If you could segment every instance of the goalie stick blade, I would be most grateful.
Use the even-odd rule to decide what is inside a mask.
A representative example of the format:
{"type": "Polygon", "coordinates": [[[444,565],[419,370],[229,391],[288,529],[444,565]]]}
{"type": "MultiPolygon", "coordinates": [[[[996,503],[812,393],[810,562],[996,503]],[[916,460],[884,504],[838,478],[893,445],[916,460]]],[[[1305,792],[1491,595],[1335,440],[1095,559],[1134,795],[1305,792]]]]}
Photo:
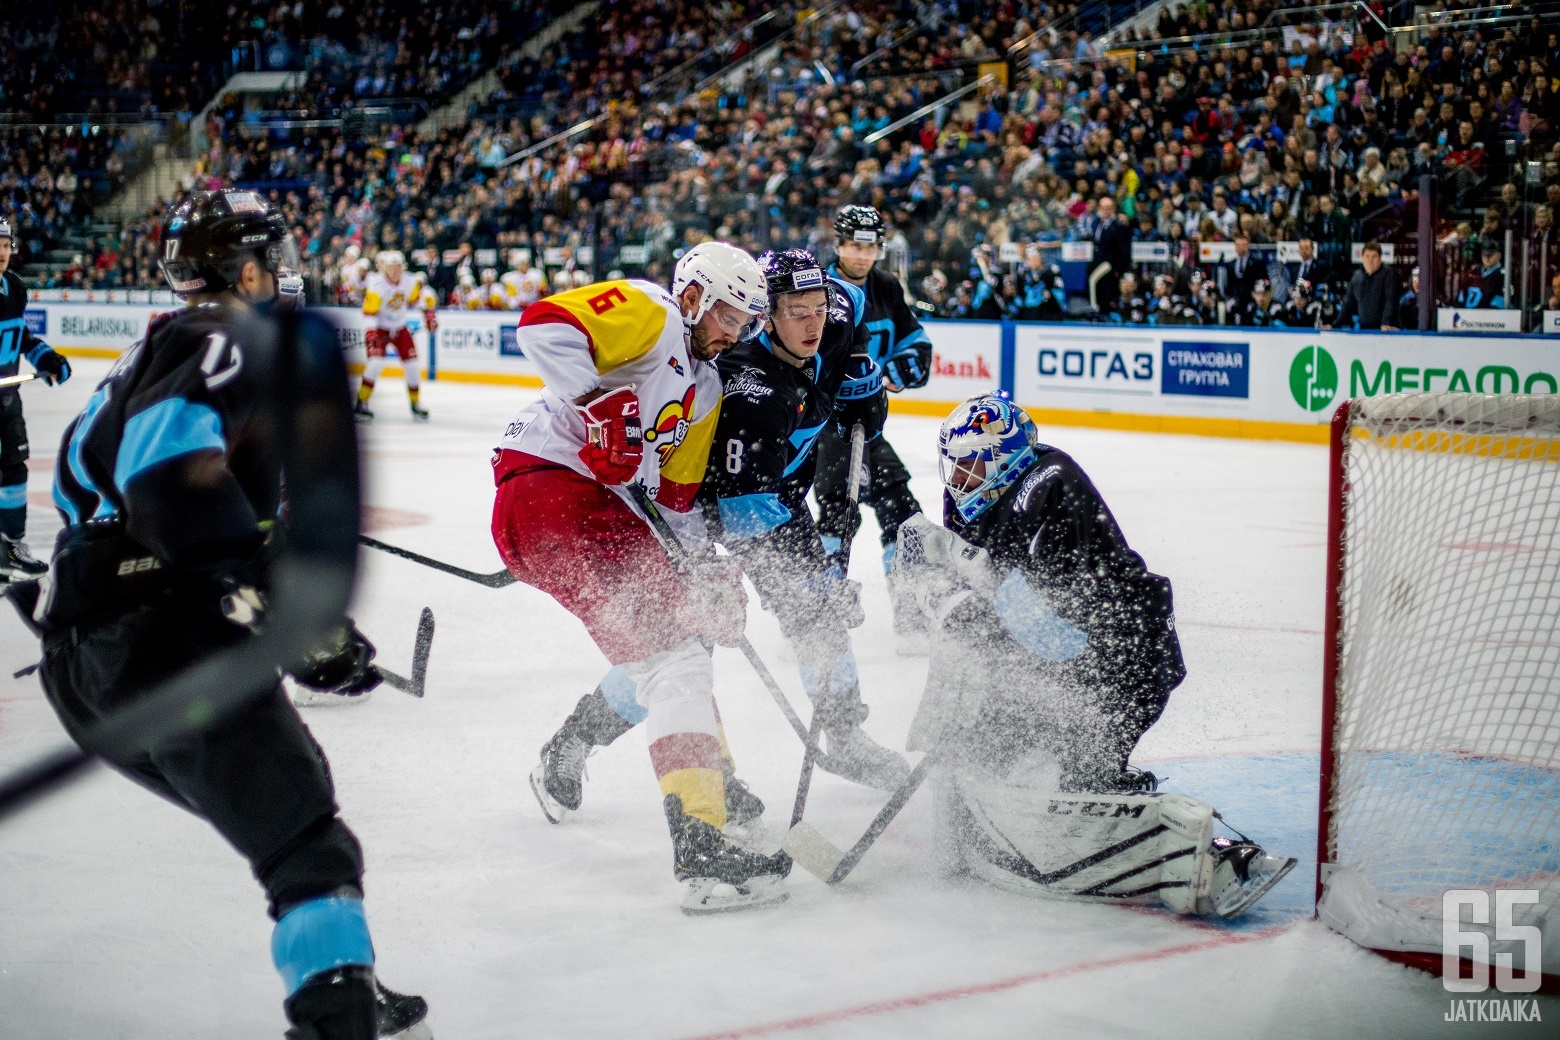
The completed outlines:
{"type": "Polygon", "coordinates": [[[789,854],[795,863],[828,884],[844,859],[845,854],[808,823],[801,821],[791,828],[781,844],[782,850],[789,854]]]}

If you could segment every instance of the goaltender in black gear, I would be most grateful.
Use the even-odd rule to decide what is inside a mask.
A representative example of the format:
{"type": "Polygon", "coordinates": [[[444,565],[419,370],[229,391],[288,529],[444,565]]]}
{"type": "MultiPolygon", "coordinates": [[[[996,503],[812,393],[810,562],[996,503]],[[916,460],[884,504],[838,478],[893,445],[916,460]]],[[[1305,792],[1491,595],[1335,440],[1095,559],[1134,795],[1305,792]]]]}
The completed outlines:
{"type": "Polygon", "coordinates": [[[900,527],[896,572],[917,598],[932,632],[928,685],[911,732],[910,747],[939,755],[939,822],[955,866],[1004,887],[1119,901],[1155,901],[1182,913],[1232,917],[1248,908],[1291,869],[1295,860],[1270,856],[1252,841],[1214,837],[1214,807],[1179,794],[1157,793],[1154,774],[1128,765],[1128,756],[1186,675],[1175,625],[1170,581],[1151,572],[1129,545],[1092,481],[1069,455],[1039,442],[1033,422],[1005,394],[972,397],[957,408],[940,430],[945,527],[917,514],[900,527]]]}
{"type": "MultiPolygon", "coordinates": [[[[283,222],[255,192],[199,193],[173,210],[162,231],[162,270],[189,308],[159,318],[114,367],[64,434],[57,458],[54,496],[65,526],[55,547],[52,589],[36,617],[44,636],[42,682],[50,702],[73,736],[119,711],[152,686],[247,639],[263,616],[269,560],[285,533],[279,460],[256,403],[264,395],[246,361],[241,329],[252,311],[277,308],[281,286],[298,287],[297,250],[283,222]]],[[[292,1040],[369,1040],[377,1036],[427,1037],[425,1002],[378,987],[363,905],[363,864],[359,842],[339,818],[326,757],[279,686],[213,725],[112,764],[136,781],[210,822],[247,860],[266,893],[273,920],[272,960],[283,979],[292,1040]]],[[[321,653],[301,681],[350,682],[335,658],[352,670],[366,668],[366,656],[347,626],[334,652],[321,653]]],[[[299,334],[334,339],[333,329],[304,314],[299,334]]]]}

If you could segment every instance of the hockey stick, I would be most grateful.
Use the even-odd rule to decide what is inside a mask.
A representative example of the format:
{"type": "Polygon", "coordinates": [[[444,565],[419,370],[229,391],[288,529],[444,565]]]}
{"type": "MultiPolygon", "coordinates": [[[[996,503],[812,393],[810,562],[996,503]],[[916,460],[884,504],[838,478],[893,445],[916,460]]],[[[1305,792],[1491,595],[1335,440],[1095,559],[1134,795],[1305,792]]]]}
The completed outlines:
{"type": "Polygon", "coordinates": [[[502,588],[515,583],[516,579],[507,569],[489,574],[483,574],[457,567],[405,549],[385,543],[366,535],[359,535],[359,542],[364,545],[482,585],[489,588],[502,588]]]}
{"type": "MultiPolygon", "coordinates": [[[[808,729],[803,724],[779,685],[748,639],[744,636],[738,646],[772,696],[796,734],[804,743],[808,743],[808,729]]],[[[642,485],[629,485],[629,490],[648,518],[652,527],[660,537],[664,547],[675,563],[688,557],[688,552],[678,539],[674,531],[659,510],[642,485]]]]}
{"type": "Polygon", "coordinates": [[[836,885],[845,879],[924,782],[937,758],[935,750],[926,755],[909,776],[894,792],[861,837],[848,851],[842,851],[806,822],[795,823],[782,843],[782,847],[796,863],[830,885],[836,885]]]}
{"type": "Polygon", "coordinates": [[[432,610],[426,607],[421,612],[414,644],[411,678],[407,679],[383,667],[376,666],[383,681],[393,687],[418,698],[424,697],[424,685],[435,625],[432,610]]]}
{"type": "Polygon", "coordinates": [[[21,374],[0,378],[0,388],[4,388],[18,385],[39,378],[35,372],[31,374],[21,374]]]}
{"type": "MultiPolygon", "coordinates": [[[[811,720],[806,739],[804,757],[794,802],[791,823],[793,830],[801,823],[810,789],[811,780],[818,757],[818,745],[821,738],[822,703],[829,699],[828,680],[824,679],[824,686],[814,703],[811,720]]],[[[847,498],[856,513],[856,525],[859,529],[860,517],[859,497],[865,440],[865,432],[862,423],[854,423],[851,433],[850,469],[847,484],[847,498]]],[[[842,572],[848,571],[851,538],[842,539],[838,562],[842,572]]]]}

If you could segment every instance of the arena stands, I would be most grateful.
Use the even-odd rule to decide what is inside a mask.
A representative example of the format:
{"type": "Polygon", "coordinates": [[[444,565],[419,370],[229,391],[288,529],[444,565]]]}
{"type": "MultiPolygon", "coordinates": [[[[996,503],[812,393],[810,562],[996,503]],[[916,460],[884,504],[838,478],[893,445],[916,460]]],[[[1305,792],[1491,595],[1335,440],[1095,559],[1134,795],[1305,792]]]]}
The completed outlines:
{"type": "MultiPolygon", "coordinates": [[[[264,121],[221,106],[192,186],[240,182],[274,195],[299,230],[319,293],[330,299],[346,246],[397,248],[421,259],[441,291],[522,249],[553,274],[603,276],[614,270],[664,277],[678,249],[714,236],[755,249],[799,245],[827,252],[831,212],[848,201],[877,204],[894,223],[889,259],[925,312],[943,316],[1327,324],[1344,311],[1360,245],[1383,241],[1402,308],[1410,308],[1423,178],[1432,178],[1436,264],[1423,289],[1441,304],[1488,305],[1507,272],[1529,271],[1520,305],[1537,310],[1560,266],[1552,210],[1560,201],[1559,18],[1555,13],[1487,18],[1471,3],[1353,7],[1247,0],[1214,4],[838,2],[807,10],[727,3],[694,9],[634,0],[610,5],[537,55],[480,46],[513,10],[487,10],[479,33],[400,33],[393,51],[380,47],[400,5],[378,4],[358,29],[318,40],[328,6],[274,31],[308,57],[309,78],[264,121]],[[434,132],[418,120],[355,124],[341,116],[360,97],[447,95],[490,57],[499,63],[498,89],[457,125],[434,132]]],[[[80,285],[155,284],[155,210],[98,241],[116,263],[88,261],[58,276],[80,285]]]]}

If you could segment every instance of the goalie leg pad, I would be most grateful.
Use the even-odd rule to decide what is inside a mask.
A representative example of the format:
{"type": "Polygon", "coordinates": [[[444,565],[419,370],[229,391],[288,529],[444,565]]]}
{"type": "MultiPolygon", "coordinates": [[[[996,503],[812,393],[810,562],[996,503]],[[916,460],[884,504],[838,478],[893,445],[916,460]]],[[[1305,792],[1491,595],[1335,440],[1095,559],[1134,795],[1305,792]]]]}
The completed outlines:
{"type": "Polygon", "coordinates": [[[1064,897],[1136,903],[1158,902],[1179,913],[1197,913],[1207,901],[1214,863],[1208,853],[1212,839],[1213,807],[1178,794],[1116,795],[1060,795],[962,776],[957,782],[967,819],[958,836],[967,866],[977,876],[1000,887],[1064,897]]]}

